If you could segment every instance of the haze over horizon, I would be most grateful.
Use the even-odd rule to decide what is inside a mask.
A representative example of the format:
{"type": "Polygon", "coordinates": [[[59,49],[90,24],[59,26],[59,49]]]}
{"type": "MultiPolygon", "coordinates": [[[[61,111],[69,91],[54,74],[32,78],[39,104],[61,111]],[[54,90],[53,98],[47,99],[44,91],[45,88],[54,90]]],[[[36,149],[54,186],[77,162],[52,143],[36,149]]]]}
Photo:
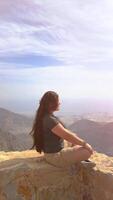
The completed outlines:
{"type": "MultiPolygon", "coordinates": [[[[73,100],[71,99],[65,99],[61,101],[60,110],[54,113],[57,115],[63,116],[67,117],[68,116],[75,116],[79,115],[81,116],[85,116],[89,114],[97,116],[99,115],[100,117],[107,116],[105,117],[112,116],[113,118],[113,102],[99,101],[99,100],[83,99],[82,100],[78,99],[73,100]]],[[[32,117],[33,116],[34,116],[37,110],[38,106],[38,101],[36,100],[32,100],[31,102],[27,101],[12,101],[7,104],[7,106],[3,107],[0,106],[0,108],[2,108],[10,111],[16,113],[32,117]]]]}
{"type": "Polygon", "coordinates": [[[36,110],[38,102],[43,93],[48,90],[54,90],[59,94],[62,102],[62,112],[74,113],[94,112],[92,111],[113,113],[113,32],[113,4],[112,0],[97,1],[61,0],[54,1],[50,0],[34,0],[30,1],[26,0],[5,0],[0,2],[0,85],[0,106],[17,112],[30,113],[34,112],[36,110]]]}

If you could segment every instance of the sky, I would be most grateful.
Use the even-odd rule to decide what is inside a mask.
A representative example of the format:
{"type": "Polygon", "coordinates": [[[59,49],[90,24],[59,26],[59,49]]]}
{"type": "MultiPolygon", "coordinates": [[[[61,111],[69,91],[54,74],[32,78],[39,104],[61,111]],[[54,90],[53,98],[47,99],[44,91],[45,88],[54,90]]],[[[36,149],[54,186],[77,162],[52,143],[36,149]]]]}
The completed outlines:
{"type": "Polygon", "coordinates": [[[19,112],[30,111],[30,109],[34,109],[41,96],[48,90],[55,90],[60,96],[61,100],[68,99],[68,100],[91,99],[93,100],[113,102],[113,0],[91,0],[93,1],[87,0],[59,0],[55,1],[51,0],[0,0],[0,107],[5,107],[19,112]]]}

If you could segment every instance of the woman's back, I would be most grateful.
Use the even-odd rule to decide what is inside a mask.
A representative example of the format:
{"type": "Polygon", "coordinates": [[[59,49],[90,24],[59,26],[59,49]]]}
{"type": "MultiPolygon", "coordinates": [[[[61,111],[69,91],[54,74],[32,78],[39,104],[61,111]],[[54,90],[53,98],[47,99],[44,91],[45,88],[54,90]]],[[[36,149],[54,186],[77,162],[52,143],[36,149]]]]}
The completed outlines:
{"type": "Polygon", "coordinates": [[[60,137],[56,135],[51,131],[53,127],[54,127],[60,122],[58,118],[52,114],[46,114],[43,119],[43,123],[42,121],[43,127],[43,136],[44,146],[43,151],[46,153],[54,153],[60,151],[63,147],[64,149],[64,140],[60,137]]]}

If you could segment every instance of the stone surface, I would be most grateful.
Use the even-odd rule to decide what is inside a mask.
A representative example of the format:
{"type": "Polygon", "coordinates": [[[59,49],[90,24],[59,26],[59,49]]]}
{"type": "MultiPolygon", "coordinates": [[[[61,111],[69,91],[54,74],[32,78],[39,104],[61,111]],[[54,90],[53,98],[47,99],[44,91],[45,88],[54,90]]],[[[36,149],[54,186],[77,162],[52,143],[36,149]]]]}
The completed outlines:
{"type": "Polygon", "coordinates": [[[95,152],[91,158],[96,164],[96,166],[92,168],[93,167],[86,167],[81,164],[71,166],[70,168],[58,168],[51,165],[47,163],[44,159],[43,154],[40,156],[34,149],[29,151],[15,152],[5,152],[1,151],[0,154],[0,200],[113,200],[113,157],[109,157],[103,154],[95,152]]]}

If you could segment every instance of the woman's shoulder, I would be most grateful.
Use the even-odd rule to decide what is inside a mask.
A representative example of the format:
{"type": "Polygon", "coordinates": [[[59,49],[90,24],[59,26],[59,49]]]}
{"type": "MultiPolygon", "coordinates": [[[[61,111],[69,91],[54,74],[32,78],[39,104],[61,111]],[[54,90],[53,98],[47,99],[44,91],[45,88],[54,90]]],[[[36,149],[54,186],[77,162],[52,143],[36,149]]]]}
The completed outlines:
{"type": "Polygon", "coordinates": [[[62,120],[61,121],[60,117],[56,116],[55,117],[66,129],[66,126],[62,120]]]}
{"type": "Polygon", "coordinates": [[[44,125],[49,128],[52,128],[59,123],[59,121],[54,115],[48,114],[44,116],[43,121],[44,125]]]}
{"type": "Polygon", "coordinates": [[[45,119],[55,118],[55,116],[51,114],[45,114],[44,116],[44,120],[45,119]]]}
{"type": "Polygon", "coordinates": [[[43,119],[43,120],[48,122],[54,120],[55,120],[59,121],[57,117],[52,114],[46,114],[43,119]]]}

